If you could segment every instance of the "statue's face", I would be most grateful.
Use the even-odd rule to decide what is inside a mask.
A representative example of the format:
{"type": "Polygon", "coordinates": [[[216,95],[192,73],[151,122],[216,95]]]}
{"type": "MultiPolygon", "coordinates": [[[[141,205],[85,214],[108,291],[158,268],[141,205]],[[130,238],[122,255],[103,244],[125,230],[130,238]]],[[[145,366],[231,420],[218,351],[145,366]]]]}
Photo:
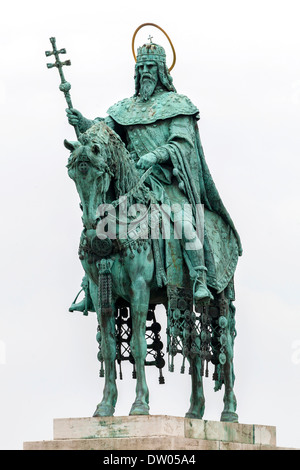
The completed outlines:
{"type": "Polygon", "coordinates": [[[157,85],[158,81],[158,69],[157,64],[153,61],[150,60],[138,65],[138,70],[140,78],[140,94],[144,101],[147,101],[153,93],[157,85]]]}
{"type": "Polygon", "coordinates": [[[143,64],[138,65],[138,69],[140,74],[140,80],[143,81],[143,79],[151,78],[157,80],[158,76],[158,69],[157,64],[153,61],[149,61],[151,60],[141,63],[143,64]]]}

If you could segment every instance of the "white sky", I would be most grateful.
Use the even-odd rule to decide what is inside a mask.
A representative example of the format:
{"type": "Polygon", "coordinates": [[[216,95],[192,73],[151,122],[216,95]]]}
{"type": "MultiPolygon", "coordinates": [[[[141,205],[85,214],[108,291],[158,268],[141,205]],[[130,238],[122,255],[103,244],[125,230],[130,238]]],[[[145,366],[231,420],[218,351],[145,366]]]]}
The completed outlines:
{"type": "MultiPolygon", "coordinates": [[[[2,216],[1,245],[2,249],[0,340],[0,449],[21,449],[24,441],[52,439],[52,418],[84,417],[92,415],[101,397],[103,383],[98,377],[98,370],[95,315],[68,314],[68,308],[79,288],[83,272],[77,254],[81,225],[78,194],[66,171],[68,152],[63,145],[63,138],[75,140],[74,130],[67,124],[63,94],[58,90],[59,78],[56,69],[47,70],[44,51],[51,48],[49,37],[56,36],[58,48],[65,47],[73,66],[65,68],[65,75],[72,85],[71,94],[74,107],[90,118],[105,116],[108,106],[134,93],[134,65],[131,49],[132,33],[143,22],[154,22],[164,28],[171,37],[177,52],[177,63],[172,73],[177,91],[188,96],[201,109],[200,132],[207,161],[221,196],[241,235],[244,251],[236,272],[236,318],[238,334],[235,345],[235,369],[239,419],[241,423],[276,425],[278,445],[300,448],[300,372],[299,229],[300,67],[299,2],[290,0],[242,0],[130,1],[53,1],[49,4],[32,0],[6,2],[0,17],[1,73],[0,77],[1,131],[1,202],[2,216]]],[[[179,375],[179,361],[174,374],[165,372],[166,386],[157,385],[157,370],[148,371],[151,413],[184,416],[189,406],[190,382],[188,375],[179,375]]],[[[125,370],[123,382],[118,381],[119,397],[116,415],[127,415],[134,399],[134,384],[130,370],[125,370]]],[[[205,379],[206,406],[205,419],[220,420],[223,392],[214,393],[212,379],[205,379]]],[[[146,29],[137,36],[137,45],[145,42],[150,31],[156,42],[166,44],[159,31],[146,29]]]]}

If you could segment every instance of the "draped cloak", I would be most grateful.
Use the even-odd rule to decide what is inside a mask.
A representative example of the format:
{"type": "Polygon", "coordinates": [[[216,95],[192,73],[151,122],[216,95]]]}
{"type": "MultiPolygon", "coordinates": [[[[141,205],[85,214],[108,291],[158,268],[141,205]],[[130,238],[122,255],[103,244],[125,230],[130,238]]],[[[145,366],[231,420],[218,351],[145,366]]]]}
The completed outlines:
{"type": "Polygon", "coordinates": [[[150,152],[157,156],[158,163],[154,165],[150,178],[150,185],[160,203],[166,202],[166,196],[170,203],[188,201],[192,206],[195,212],[196,204],[204,204],[204,251],[205,265],[207,269],[207,284],[219,292],[225,289],[232,280],[238,260],[238,256],[242,254],[242,249],[239,235],[228,212],[225,207],[218,192],[207,165],[201,143],[197,121],[199,117],[199,110],[187,97],[174,92],[161,91],[155,93],[147,102],[143,101],[139,96],[125,99],[108,108],[108,116],[105,120],[115,131],[119,133],[132,157],[135,161],[150,152]]]}

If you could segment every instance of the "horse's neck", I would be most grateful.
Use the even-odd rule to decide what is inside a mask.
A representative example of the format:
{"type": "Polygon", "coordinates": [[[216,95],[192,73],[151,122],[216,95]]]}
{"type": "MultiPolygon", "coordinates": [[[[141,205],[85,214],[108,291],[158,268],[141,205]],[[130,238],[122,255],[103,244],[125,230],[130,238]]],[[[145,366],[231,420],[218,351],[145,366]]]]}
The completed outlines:
{"type": "Polygon", "coordinates": [[[83,210],[83,214],[82,219],[84,226],[89,229],[94,228],[97,220],[97,215],[101,210],[101,206],[104,207],[108,204],[110,204],[114,201],[115,197],[114,189],[112,183],[107,191],[104,195],[99,189],[98,181],[95,179],[88,184],[82,184],[82,180],[76,185],[80,198],[83,210]]]}
{"type": "Polygon", "coordinates": [[[111,181],[108,191],[105,194],[101,194],[101,200],[100,204],[113,204],[116,198],[116,195],[114,187],[113,181],[111,181]]]}

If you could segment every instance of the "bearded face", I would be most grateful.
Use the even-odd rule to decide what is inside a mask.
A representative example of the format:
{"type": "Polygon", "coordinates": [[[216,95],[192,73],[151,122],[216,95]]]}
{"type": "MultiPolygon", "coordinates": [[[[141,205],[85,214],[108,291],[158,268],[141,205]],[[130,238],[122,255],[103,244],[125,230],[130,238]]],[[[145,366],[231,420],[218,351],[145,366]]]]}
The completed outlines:
{"type": "Polygon", "coordinates": [[[152,61],[148,61],[138,66],[138,68],[140,79],[140,88],[139,90],[141,98],[146,101],[151,97],[154,92],[158,82],[158,68],[155,62],[152,61]]]}

